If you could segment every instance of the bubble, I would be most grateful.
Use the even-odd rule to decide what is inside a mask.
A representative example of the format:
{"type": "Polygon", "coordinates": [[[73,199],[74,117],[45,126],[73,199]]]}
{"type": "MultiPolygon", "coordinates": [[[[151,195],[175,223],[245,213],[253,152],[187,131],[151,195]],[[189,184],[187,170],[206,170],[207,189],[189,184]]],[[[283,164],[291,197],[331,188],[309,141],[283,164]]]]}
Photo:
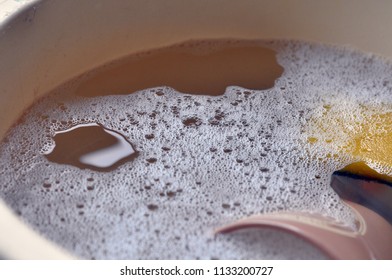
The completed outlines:
{"type": "Polygon", "coordinates": [[[158,206],[154,204],[151,204],[147,205],[147,207],[150,211],[154,211],[158,209],[158,206]]]}
{"type": "Polygon", "coordinates": [[[202,124],[202,120],[200,118],[196,117],[191,117],[187,118],[182,121],[184,125],[184,126],[191,127],[196,127],[201,125],[202,124]]]}
{"type": "Polygon", "coordinates": [[[158,161],[157,160],[156,158],[149,158],[145,160],[147,161],[147,162],[152,164],[158,161]]]}

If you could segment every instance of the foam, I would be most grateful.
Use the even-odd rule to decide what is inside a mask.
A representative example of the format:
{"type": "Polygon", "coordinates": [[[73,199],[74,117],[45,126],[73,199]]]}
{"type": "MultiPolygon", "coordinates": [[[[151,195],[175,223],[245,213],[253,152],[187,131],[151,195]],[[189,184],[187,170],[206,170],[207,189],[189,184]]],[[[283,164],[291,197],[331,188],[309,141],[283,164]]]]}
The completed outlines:
{"type": "Polygon", "coordinates": [[[213,236],[214,228],[248,215],[281,210],[309,211],[331,216],[351,227],[355,226],[352,213],[341,203],[329,184],[331,173],[352,162],[353,156],[339,148],[349,139],[356,126],[351,124],[362,119],[362,114],[353,115],[365,104],[378,107],[381,101],[391,105],[392,65],[375,56],[344,48],[290,41],[259,41],[263,45],[277,50],[277,58],[284,71],[273,88],[259,91],[230,86],[222,96],[198,96],[180,93],[169,87],[149,89],[128,95],[87,98],[71,95],[83,77],[59,88],[35,104],[24,116],[22,121],[10,131],[0,150],[1,172],[2,182],[0,186],[1,196],[12,209],[43,235],[83,258],[108,259],[227,259],[324,258],[318,250],[290,235],[272,230],[250,230],[233,234],[213,236]],[[138,158],[106,173],[49,162],[44,155],[54,149],[52,137],[57,130],[70,128],[80,123],[98,123],[125,136],[140,153],[138,158]],[[332,122],[327,132],[315,124],[331,103],[347,126],[334,126],[337,114],[328,115],[324,120],[332,122]],[[325,142],[334,135],[336,139],[334,146],[325,142]],[[308,137],[317,137],[316,143],[309,143],[308,137]],[[154,157],[157,162],[148,162],[154,157]]]}

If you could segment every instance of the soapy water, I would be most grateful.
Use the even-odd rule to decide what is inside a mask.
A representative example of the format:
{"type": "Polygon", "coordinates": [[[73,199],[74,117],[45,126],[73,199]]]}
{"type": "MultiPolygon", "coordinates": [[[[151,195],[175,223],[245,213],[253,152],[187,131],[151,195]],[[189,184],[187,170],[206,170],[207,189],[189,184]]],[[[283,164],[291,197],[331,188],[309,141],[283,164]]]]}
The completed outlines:
{"type": "MultiPolygon", "coordinates": [[[[0,149],[1,171],[0,193],[5,202],[24,220],[43,235],[82,258],[110,259],[187,259],[325,258],[318,250],[286,233],[270,230],[249,230],[238,233],[213,236],[214,228],[253,214],[284,210],[313,212],[332,217],[352,228],[356,227],[353,215],[329,186],[331,173],[358,159],[347,149],[356,129],[366,117],[362,112],[364,106],[377,107],[381,113],[389,113],[391,103],[392,65],[381,58],[349,49],[292,41],[256,41],[252,43],[275,50],[277,61],[285,70],[271,88],[259,90],[229,85],[223,95],[213,96],[182,93],[166,86],[160,86],[125,95],[103,95],[87,98],[75,93],[92,74],[87,74],[60,87],[32,106],[9,132],[0,149]],[[138,155],[104,172],[98,169],[50,160],[49,156],[59,145],[56,141],[56,133],[72,130],[77,126],[97,126],[125,140],[138,155]],[[335,124],[337,114],[329,115],[324,112],[334,103],[343,127],[335,124]],[[331,122],[328,130],[316,123],[324,117],[324,124],[331,122]]],[[[241,43],[239,41],[189,42],[186,47],[196,46],[204,51],[241,43]]]]}
{"type": "Polygon", "coordinates": [[[68,164],[76,166],[83,169],[87,168],[100,171],[110,171],[120,164],[125,161],[134,159],[138,154],[133,147],[132,144],[127,141],[125,137],[118,133],[107,129],[98,124],[81,124],[66,130],[56,132],[53,138],[55,145],[52,151],[45,156],[51,161],[63,164],[68,164]]]}

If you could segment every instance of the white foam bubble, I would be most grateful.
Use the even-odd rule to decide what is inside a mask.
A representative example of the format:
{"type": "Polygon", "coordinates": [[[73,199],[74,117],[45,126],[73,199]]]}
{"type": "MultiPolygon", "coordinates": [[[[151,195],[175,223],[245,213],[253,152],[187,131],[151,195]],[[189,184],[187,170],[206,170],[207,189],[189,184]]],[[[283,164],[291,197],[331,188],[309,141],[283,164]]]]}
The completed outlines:
{"type": "Polygon", "coordinates": [[[323,113],[324,104],[335,104],[334,109],[344,113],[349,117],[364,103],[392,102],[389,88],[384,83],[391,84],[392,65],[379,58],[349,49],[289,41],[259,42],[276,50],[279,63],[284,67],[284,72],[271,89],[259,91],[230,86],[222,97],[185,95],[167,87],[142,91],[128,95],[81,98],[69,94],[77,85],[77,81],[62,87],[35,104],[24,117],[24,121],[10,131],[0,150],[2,184],[0,188],[2,198],[26,221],[44,235],[82,258],[136,259],[211,258],[324,258],[318,250],[283,233],[269,230],[244,232],[213,237],[214,228],[248,215],[281,210],[302,210],[323,213],[354,227],[353,215],[340,201],[329,185],[330,174],[350,161],[350,157],[343,155],[339,161],[333,157],[324,161],[326,154],[335,150],[327,145],[310,145],[306,139],[318,131],[309,127],[309,120],[323,113]],[[113,171],[103,173],[50,162],[43,156],[54,147],[52,137],[57,130],[69,128],[77,124],[92,122],[98,123],[125,136],[140,153],[138,158],[122,165],[113,171]]]}

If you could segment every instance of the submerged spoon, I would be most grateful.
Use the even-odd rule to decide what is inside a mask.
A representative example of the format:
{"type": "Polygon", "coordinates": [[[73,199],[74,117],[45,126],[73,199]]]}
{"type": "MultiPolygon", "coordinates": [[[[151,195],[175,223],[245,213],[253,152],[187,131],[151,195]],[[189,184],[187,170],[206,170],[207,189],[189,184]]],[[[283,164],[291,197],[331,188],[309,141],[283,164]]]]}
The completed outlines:
{"type": "Polygon", "coordinates": [[[296,235],[313,244],[321,250],[328,256],[333,259],[392,259],[392,227],[386,220],[376,213],[369,209],[356,203],[344,201],[354,212],[356,216],[357,227],[354,230],[344,226],[331,218],[322,216],[317,214],[280,212],[268,214],[257,215],[242,219],[216,229],[215,233],[218,234],[228,233],[245,228],[252,228],[256,227],[280,229],[296,235]]]}
{"type": "Polygon", "coordinates": [[[392,177],[378,173],[362,162],[357,162],[347,166],[341,170],[334,172],[331,179],[331,186],[341,199],[346,200],[360,204],[376,212],[387,220],[392,225],[392,177]]]}

